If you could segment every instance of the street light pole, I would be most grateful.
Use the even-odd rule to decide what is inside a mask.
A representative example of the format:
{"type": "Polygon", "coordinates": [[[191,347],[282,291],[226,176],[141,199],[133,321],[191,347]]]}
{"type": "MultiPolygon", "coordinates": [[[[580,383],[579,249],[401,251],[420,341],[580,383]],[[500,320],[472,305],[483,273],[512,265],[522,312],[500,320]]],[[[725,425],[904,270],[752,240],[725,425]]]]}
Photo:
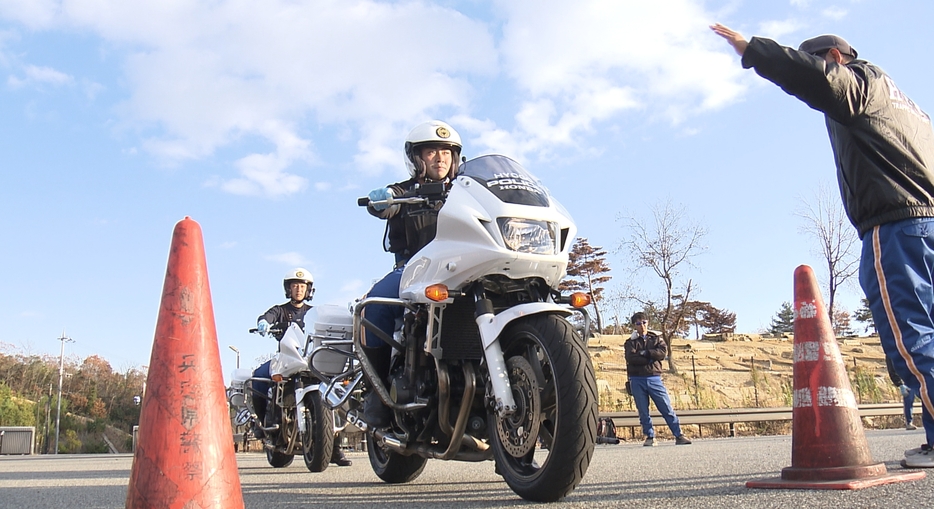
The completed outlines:
{"type": "Polygon", "coordinates": [[[74,340],[65,336],[64,329],[62,336],[58,338],[61,342],[60,365],[60,375],[58,387],[58,404],[56,420],[55,445],[53,454],[58,454],[59,443],[60,423],[61,401],[64,370],[64,346],[66,342],[74,342],[74,340]]]}
{"type": "Polygon", "coordinates": [[[240,353],[239,349],[229,344],[229,348],[236,353],[237,357],[235,358],[237,359],[236,364],[236,368],[239,369],[240,367],[240,353]]]}

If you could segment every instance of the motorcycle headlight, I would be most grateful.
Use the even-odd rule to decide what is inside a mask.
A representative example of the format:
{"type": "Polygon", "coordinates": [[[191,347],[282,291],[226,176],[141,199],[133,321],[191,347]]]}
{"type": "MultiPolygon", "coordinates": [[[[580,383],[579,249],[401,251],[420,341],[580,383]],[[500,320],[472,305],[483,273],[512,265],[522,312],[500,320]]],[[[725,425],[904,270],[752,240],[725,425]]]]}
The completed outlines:
{"type": "Polygon", "coordinates": [[[552,222],[520,218],[500,217],[497,221],[504,239],[506,247],[511,250],[524,253],[554,255],[557,251],[557,225],[552,222]]]}

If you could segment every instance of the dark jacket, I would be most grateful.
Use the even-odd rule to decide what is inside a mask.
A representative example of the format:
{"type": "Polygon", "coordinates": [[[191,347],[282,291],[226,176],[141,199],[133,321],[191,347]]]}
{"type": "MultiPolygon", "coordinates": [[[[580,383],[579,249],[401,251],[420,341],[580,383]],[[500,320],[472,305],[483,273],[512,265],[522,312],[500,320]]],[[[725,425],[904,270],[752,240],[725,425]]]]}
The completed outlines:
{"type": "Polygon", "coordinates": [[[286,303],[272,306],[265,314],[258,316],[257,323],[261,320],[265,320],[270,324],[270,328],[281,330],[275,336],[277,340],[281,340],[286,330],[293,321],[300,326],[304,332],[305,328],[304,317],[313,306],[304,305],[300,308],[296,308],[289,302],[286,303]]]}
{"type": "Polygon", "coordinates": [[[629,377],[638,376],[653,376],[662,374],[662,361],[666,358],[668,351],[668,346],[658,332],[649,330],[644,338],[635,333],[624,344],[625,357],[627,364],[627,373],[629,377]]]}
{"type": "MultiPolygon", "coordinates": [[[[437,202],[433,207],[405,204],[395,205],[379,212],[372,207],[367,207],[370,214],[387,220],[387,224],[383,239],[384,249],[394,254],[397,267],[405,263],[417,252],[427,244],[434,239],[437,229],[437,216],[442,202],[437,202]]],[[[413,190],[418,181],[414,178],[388,186],[396,197],[400,197],[413,190]]]]}
{"type": "Polygon", "coordinates": [[[863,60],[854,60],[845,65],[827,63],[821,58],[780,45],[769,39],[753,37],[742,56],[743,68],[753,68],[762,77],[776,84],[814,109],[824,113],[836,163],[838,183],[845,211],[861,237],[874,226],[910,218],[934,217],[934,137],[930,117],[897,88],[894,82],[879,68],[863,60]]]}

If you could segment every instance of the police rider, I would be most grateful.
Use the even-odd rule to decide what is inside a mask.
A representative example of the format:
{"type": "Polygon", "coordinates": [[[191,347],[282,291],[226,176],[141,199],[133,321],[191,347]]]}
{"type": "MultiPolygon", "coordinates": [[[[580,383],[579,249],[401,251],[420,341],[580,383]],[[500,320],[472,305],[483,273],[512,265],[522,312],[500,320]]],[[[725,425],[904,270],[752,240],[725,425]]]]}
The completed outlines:
{"type": "MultiPolygon", "coordinates": [[[[306,313],[313,307],[307,304],[311,301],[315,290],[311,273],[303,268],[295,268],[288,272],[283,279],[283,286],[288,302],[272,306],[268,311],[258,317],[257,332],[262,335],[272,334],[279,342],[291,323],[295,323],[304,331],[306,313]]],[[[339,446],[339,442],[335,439],[331,462],[341,466],[349,466],[353,463],[346,458],[339,446]]],[[[267,403],[265,397],[254,398],[254,409],[257,415],[257,422],[264,423],[265,419],[267,403]]],[[[270,379],[270,360],[259,366],[253,373],[254,377],[270,379]]],[[[253,388],[264,396],[268,394],[269,383],[253,381],[253,388]]],[[[264,433],[260,427],[254,427],[254,433],[258,439],[264,438],[264,433]]]]}
{"type": "MultiPolygon", "coordinates": [[[[407,135],[404,146],[405,163],[411,178],[405,181],[375,189],[369,193],[370,204],[367,210],[373,215],[387,221],[384,237],[384,249],[395,255],[395,268],[372,287],[367,297],[398,298],[400,281],[405,264],[418,251],[432,240],[436,233],[438,205],[432,210],[420,205],[375,203],[387,201],[390,196],[398,198],[419,184],[435,182],[449,183],[456,177],[462,147],[460,135],[447,123],[437,120],[432,120],[418,125],[407,135]]],[[[391,347],[368,329],[365,335],[364,353],[370,361],[379,377],[385,382],[390,369],[391,347]]],[[[404,311],[401,306],[373,305],[366,307],[365,317],[388,336],[392,336],[397,319],[401,319],[404,311]]],[[[370,390],[364,401],[364,419],[369,426],[376,428],[389,426],[391,410],[383,404],[375,390],[370,390]]]]}

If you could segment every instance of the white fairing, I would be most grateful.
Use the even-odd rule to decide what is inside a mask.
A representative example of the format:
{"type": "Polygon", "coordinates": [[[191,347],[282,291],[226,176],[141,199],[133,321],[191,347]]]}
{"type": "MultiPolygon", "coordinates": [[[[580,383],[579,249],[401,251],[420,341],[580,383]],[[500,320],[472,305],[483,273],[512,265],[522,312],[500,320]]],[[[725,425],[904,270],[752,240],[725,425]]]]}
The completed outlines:
{"type": "Polygon", "coordinates": [[[270,363],[270,375],[280,375],[285,379],[296,373],[307,369],[307,363],[301,352],[304,342],[305,335],[301,328],[293,322],[286,331],[279,343],[279,351],[270,363]]]}
{"type": "Polygon", "coordinates": [[[252,377],[252,370],[244,368],[238,368],[233,370],[231,376],[231,387],[242,390],[245,384],[246,380],[252,377]]]}
{"type": "Polygon", "coordinates": [[[437,233],[433,241],[420,250],[407,264],[402,276],[400,287],[400,298],[417,302],[429,302],[424,294],[425,287],[443,282],[450,289],[461,289],[468,283],[484,276],[499,274],[515,279],[540,276],[548,286],[554,287],[566,274],[570,245],[576,235],[576,227],[566,210],[555,200],[541,183],[514,161],[504,156],[490,155],[471,160],[463,165],[438,216],[437,233]],[[551,223],[556,226],[556,248],[553,253],[539,254],[519,252],[507,248],[497,218],[524,218],[551,223]],[[505,201],[493,191],[517,190],[527,196],[535,197],[536,205],[512,203],[505,201]]]}

